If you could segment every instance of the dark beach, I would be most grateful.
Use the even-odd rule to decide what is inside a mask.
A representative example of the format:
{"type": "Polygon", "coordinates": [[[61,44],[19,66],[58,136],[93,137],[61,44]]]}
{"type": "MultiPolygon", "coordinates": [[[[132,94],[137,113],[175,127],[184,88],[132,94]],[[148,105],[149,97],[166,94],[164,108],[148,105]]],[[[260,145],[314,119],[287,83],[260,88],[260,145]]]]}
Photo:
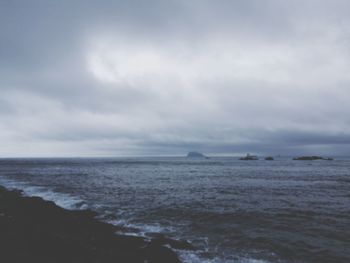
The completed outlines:
{"type": "Polygon", "coordinates": [[[0,187],[0,262],[10,263],[15,262],[34,262],[38,263],[63,262],[85,263],[92,262],[125,262],[129,263],[136,262],[164,262],[171,263],[180,262],[175,252],[170,248],[187,249],[191,248],[189,243],[169,239],[160,235],[150,240],[140,237],[114,234],[118,230],[116,226],[95,220],[96,213],[89,210],[67,210],[57,206],[54,202],[46,201],[38,197],[24,197],[20,191],[7,189],[1,186],[0,187]]]}

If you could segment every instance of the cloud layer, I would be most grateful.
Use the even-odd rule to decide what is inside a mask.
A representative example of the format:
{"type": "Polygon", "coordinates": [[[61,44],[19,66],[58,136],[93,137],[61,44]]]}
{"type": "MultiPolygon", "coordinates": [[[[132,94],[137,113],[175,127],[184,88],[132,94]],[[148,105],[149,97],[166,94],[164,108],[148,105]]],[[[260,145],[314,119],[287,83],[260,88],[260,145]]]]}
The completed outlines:
{"type": "Polygon", "coordinates": [[[115,156],[144,155],[181,155],[190,150],[199,150],[211,154],[241,154],[247,152],[262,154],[324,154],[339,155],[350,154],[350,29],[350,19],[346,11],[350,8],[348,1],[279,1],[275,0],[259,1],[105,1],[0,1],[0,92],[0,139],[1,143],[0,156],[115,156]]]}

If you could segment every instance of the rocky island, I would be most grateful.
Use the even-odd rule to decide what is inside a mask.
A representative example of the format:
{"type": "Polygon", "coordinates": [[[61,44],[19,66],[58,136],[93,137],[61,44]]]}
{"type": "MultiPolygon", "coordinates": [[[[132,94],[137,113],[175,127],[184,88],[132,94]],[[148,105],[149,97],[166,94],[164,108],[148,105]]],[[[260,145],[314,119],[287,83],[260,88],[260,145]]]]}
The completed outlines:
{"type": "Polygon", "coordinates": [[[318,156],[302,156],[300,157],[296,157],[292,159],[295,160],[300,160],[304,161],[317,160],[333,160],[333,158],[330,158],[318,156]]]}
{"type": "Polygon", "coordinates": [[[189,242],[170,239],[160,235],[147,239],[142,237],[130,236],[115,234],[121,228],[95,219],[96,213],[89,210],[72,211],[59,207],[50,201],[46,201],[38,197],[25,197],[17,190],[10,191],[0,186],[0,262],[4,262],[66,263],[106,263],[119,262],[142,263],[147,262],[152,263],[179,263],[180,261],[177,255],[171,248],[180,249],[193,249],[189,242]]]}
{"type": "Polygon", "coordinates": [[[239,158],[239,160],[258,160],[258,157],[254,155],[250,155],[249,153],[244,157],[239,158]]]}
{"type": "Polygon", "coordinates": [[[207,157],[203,154],[199,152],[193,151],[192,151],[187,154],[187,158],[205,158],[207,157]]]}

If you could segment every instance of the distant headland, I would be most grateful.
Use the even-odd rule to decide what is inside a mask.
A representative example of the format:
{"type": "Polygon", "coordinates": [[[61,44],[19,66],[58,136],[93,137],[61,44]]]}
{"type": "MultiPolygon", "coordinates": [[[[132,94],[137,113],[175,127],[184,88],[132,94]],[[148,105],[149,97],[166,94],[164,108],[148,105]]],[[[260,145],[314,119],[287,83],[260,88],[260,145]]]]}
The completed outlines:
{"type": "Polygon", "coordinates": [[[300,157],[296,157],[292,159],[295,160],[300,160],[304,161],[315,160],[333,160],[333,158],[324,157],[318,156],[302,156],[300,157]]]}

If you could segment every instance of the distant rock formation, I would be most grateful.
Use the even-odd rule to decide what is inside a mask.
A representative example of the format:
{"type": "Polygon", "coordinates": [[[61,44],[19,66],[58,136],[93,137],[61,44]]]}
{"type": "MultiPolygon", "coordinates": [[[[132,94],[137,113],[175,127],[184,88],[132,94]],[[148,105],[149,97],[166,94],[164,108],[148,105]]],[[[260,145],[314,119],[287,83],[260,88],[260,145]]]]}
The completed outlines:
{"type": "Polygon", "coordinates": [[[333,160],[333,158],[329,158],[318,156],[302,156],[300,157],[296,157],[292,159],[295,160],[300,160],[304,161],[315,160],[333,160]]]}
{"type": "Polygon", "coordinates": [[[274,158],[270,156],[266,157],[265,156],[265,160],[271,161],[275,159],[274,158]]]}
{"type": "Polygon", "coordinates": [[[250,155],[248,152],[247,155],[244,157],[239,158],[239,160],[258,160],[258,157],[253,155],[250,155]]]}
{"type": "Polygon", "coordinates": [[[189,158],[205,158],[207,157],[203,154],[198,152],[192,151],[188,153],[187,156],[189,158]]]}

